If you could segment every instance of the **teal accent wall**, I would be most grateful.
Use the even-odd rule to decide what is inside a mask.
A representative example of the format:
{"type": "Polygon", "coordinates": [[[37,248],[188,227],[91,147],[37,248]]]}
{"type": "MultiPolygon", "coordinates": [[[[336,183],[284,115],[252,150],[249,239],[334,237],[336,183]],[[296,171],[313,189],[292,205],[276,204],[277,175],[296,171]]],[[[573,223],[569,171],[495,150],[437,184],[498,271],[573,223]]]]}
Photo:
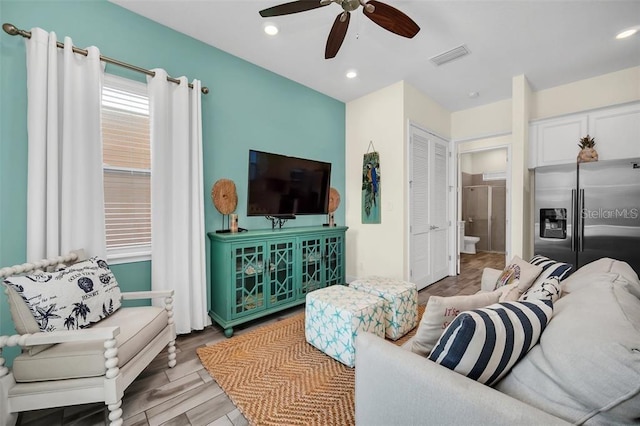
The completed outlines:
{"type": "MultiPolygon", "coordinates": [[[[210,95],[202,95],[205,217],[207,233],[221,228],[222,218],[210,202],[210,190],[216,179],[227,178],[235,181],[238,193],[239,225],[244,228],[257,229],[269,227],[271,222],[259,217],[246,218],[247,175],[248,149],[254,149],[324,161],[332,163],[332,185],[345,195],[345,104],[339,101],[135,14],[104,0],[62,1],[0,0],[0,21],[11,23],[26,31],[36,26],[56,33],[59,40],[69,35],[77,47],[97,46],[103,55],[146,68],[165,68],[171,76],[186,75],[190,80],[197,78],[210,89],[210,95]]],[[[12,37],[1,31],[0,36],[0,267],[26,262],[27,121],[25,40],[21,37],[12,37]]],[[[150,261],[113,266],[114,272],[124,292],[150,289],[151,275],[150,261]]],[[[0,334],[14,334],[14,330],[3,293],[0,299],[0,334]]],[[[325,216],[303,216],[287,223],[286,227],[324,224],[325,216]]],[[[144,82],[146,76],[108,64],[106,71],[144,82]]],[[[336,213],[336,223],[345,224],[344,201],[336,213]]],[[[4,350],[9,362],[15,354],[15,347],[4,350]]]]}

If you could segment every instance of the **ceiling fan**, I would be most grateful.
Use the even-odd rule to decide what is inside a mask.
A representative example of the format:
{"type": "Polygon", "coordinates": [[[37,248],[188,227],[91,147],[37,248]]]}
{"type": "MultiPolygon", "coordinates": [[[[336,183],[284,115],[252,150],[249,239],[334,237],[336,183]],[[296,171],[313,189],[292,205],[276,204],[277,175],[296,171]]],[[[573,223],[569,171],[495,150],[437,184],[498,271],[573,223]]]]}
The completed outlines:
{"type": "Polygon", "coordinates": [[[420,31],[420,27],[404,13],[393,7],[379,1],[373,0],[366,1],[362,0],[296,0],[259,11],[261,17],[272,17],[302,12],[327,6],[333,2],[339,4],[343,10],[336,18],[329,34],[325,50],[325,60],[336,56],[345,38],[350,19],[350,13],[362,6],[364,14],[375,23],[387,30],[403,37],[412,38],[420,31]]]}

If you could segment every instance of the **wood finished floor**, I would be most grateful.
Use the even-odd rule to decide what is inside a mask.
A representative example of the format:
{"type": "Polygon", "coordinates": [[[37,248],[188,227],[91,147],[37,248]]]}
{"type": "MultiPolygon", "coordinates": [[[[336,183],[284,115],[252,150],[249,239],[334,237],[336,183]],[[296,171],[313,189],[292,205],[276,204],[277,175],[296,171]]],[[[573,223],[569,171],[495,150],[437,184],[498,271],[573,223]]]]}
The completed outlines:
{"type": "MultiPolygon", "coordinates": [[[[199,346],[210,345],[226,339],[221,328],[215,324],[201,331],[179,336],[176,342],[177,352],[177,365],[172,369],[167,368],[167,352],[161,353],[130,387],[125,393],[122,406],[125,426],[154,426],[158,425],[175,426],[232,426],[248,425],[247,421],[203,367],[195,351],[199,346]]],[[[445,278],[419,292],[419,304],[425,304],[431,295],[447,296],[473,294],[479,290],[480,278],[484,267],[503,269],[505,264],[504,254],[482,252],[475,255],[461,254],[461,275],[445,278]]],[[[18,419],[18,425],[27,426],[88,426],[108,424],[104,405],[100,403],[26,412],[18,419]]],[[[268,323],[274,322],[301,312],[304,307],[297,307],[235,328],[235,335],[242,334],[268,323]]]]}

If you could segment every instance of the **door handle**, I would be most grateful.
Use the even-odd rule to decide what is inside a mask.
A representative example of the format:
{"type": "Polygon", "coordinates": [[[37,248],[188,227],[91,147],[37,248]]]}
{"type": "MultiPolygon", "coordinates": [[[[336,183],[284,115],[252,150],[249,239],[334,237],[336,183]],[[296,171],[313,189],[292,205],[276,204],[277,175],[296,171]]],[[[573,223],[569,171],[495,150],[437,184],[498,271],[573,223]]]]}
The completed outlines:
{"type": "Polygon", "coordinates": [[[578,242],[579,246],[579,251],[584,251],[584,209],[585,211],[584,189],[580,189],[579,195],[579,199],[578,203],[580,207],[579,212],[579,223],[580,233],[578,242]]]}
{"type": "Polygon", "coordinates": [[[428,229],[432,230],[439,229],[439,227],[437,226],[433,226],[433,225],[428,229]]]}
{"type": "Polygon", "coordinates": [[[571,224],[570,222],[571,228],[571,251],[577,251],[576,244],[576,237],[577,227],[575,226],[576,222],[576,212],[577,208],[576,199],[576,194],[577,190],[573,189],[571,195],[571,224]]]}

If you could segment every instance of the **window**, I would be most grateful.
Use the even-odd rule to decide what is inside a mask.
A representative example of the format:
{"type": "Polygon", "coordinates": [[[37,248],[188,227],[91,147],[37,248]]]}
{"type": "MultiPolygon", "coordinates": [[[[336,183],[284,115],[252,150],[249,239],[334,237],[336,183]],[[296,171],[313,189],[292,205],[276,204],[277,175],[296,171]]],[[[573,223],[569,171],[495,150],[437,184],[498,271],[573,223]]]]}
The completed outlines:
{"type": "Polygon", "coordinates": [[[137,261],[150,259],[151,247],[151,174],[149,106],[146,84],[106,74],[102,94],[102,120],[105,215],[106,235],[108,259],[112,263],[137,261]]]}

